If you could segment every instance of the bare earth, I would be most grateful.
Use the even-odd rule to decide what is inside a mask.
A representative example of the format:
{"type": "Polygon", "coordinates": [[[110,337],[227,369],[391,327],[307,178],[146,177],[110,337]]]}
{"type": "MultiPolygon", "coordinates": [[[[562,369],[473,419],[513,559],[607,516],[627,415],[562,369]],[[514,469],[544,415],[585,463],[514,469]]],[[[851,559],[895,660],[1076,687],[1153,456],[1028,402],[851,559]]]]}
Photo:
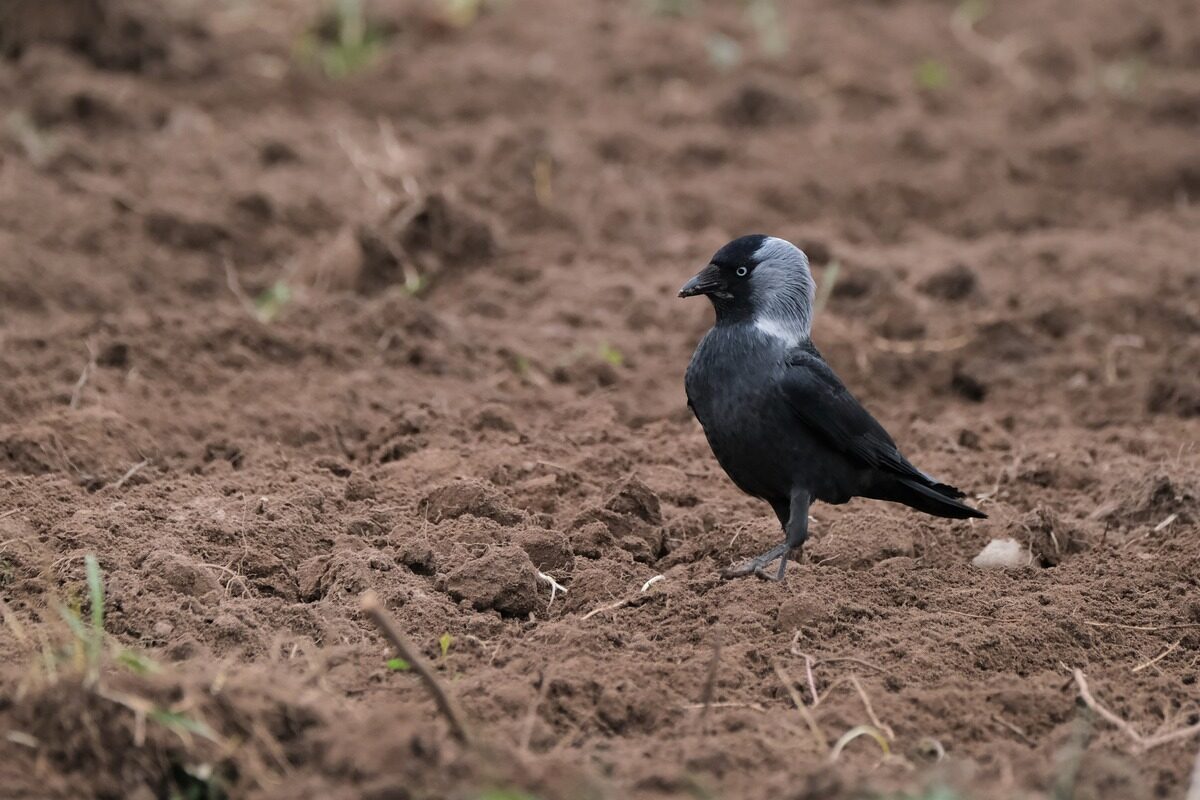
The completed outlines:
{"type": "Polygon", "coordinates": [[[343,79],[328,78],[301,51],[321,8],[313,2],[15,1],[0,9],[0,726],[2,797],[500,798],[1184,798],[1200,735],[1145,747],[1079,702],[1078,668],[1098,702],[1147,739],[1200,723],[1200,6],[1191,0],[962,4],[908,0],[782,2],[760,31],[739,3],[697,3],[682,18],[648,12],[654,2],[495,1],[461,28],[443,20],[437,2],[376,2],[369,15],[385,40],[375,62],[343,79]],[[955,523],[868,501],[814,508],[813,541],[785,585],[718,580],[719,569],[773,545],[781,535],[767,506],[742,496],[719,470],[684,402],[681,375],[712,310],[673,294],[721,243],[749,231],[785,236],[807,248],[826,299],[814,336],[828,360],[919,466],[967,490],[990,519],[955,523]],[[389,669],[390,650],[358,606],[372,588],[463,707],[479,747],[460,746],[412,671],[389,669]],[[65,617],[89,620],[84,555],[97,556],[106,590],[101,678],[93,685],[65,617]],[[991,538],[1028,544],[1029,565],[986,572],[969,563],[991,538]],[[852,740],[832,763],[826,748],[856,725],[876,725],[891,757],[869,735],[852,740]],[[122,648],[160,666],[139,676],[122,648]]]}

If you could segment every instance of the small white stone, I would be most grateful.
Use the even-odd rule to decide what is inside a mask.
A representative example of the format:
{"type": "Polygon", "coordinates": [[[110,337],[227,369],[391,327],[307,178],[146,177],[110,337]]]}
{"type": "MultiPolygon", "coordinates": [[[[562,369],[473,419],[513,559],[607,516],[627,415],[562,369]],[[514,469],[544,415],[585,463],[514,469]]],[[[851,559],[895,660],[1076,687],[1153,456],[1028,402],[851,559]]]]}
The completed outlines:
{"type": "Polygon", "coordinates": [[[972,561],[972,565],[983,568],[1017,568],[1027,566],[1032,562],[1031,553],[1017,540],[1009,538],[991,540],[985,547],[972,561]]]}

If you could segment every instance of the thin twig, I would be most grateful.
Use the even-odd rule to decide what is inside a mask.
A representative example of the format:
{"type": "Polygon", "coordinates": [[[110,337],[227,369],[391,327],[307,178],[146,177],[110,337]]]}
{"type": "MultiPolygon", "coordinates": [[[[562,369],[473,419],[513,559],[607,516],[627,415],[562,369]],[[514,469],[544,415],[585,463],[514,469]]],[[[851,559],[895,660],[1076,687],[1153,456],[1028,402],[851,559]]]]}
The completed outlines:
{"type": "Polygon", "coordinates": [[[432,696],[439,710],[448,721],[453,736],[461,743],[469,744],[472,739],[465,722],[465,718],[457,705],[442,685],[432,668],[420,653],[399,630],[391,617],[384,608],[377,594],[371,589],[363,594],[360,603],[361,609],[381,631],[400,657],[408,663],[413,671],[419,676],[432,696]]]}
{"type": "Polygon", "coordinates": [[[1131,672],[1136,673],[1148,668],[1160,661],[1180,646],[1182,640],[1177,640],[1157,656],[1139,665],[1132,668],[1131,672]]]}
{"type": "Polygon", "coordinates": [[[828,741],[809,709],[804,703],[802,698],[796,690],[793,682],[783,666],[777,662],[773,662],[773,667],[778,677],[805,721],[819,750],[823,754],[829,754],[829,746],[828,741]]]}

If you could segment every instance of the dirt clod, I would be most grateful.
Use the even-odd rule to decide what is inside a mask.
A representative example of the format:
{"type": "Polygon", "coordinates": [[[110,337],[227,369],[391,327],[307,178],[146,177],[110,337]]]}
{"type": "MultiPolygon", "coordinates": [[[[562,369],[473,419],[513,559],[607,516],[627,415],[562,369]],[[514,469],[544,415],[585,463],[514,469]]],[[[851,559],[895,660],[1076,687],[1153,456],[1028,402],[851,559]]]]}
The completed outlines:
{"type": "Polygon", "coordinates": [[[1018,523],[1018,527],[1025,535],[1021,538],[1028,541],[1029,548],[1040,565],[1045,567],[1056,566],[1073,553],[1080,551],[1084,545],[1079,532],[1062,521],[1054,512],[1043,506],[1039,506],[1024,516],[1018,523]]]}
{"type": "Polygon", "coordinates": [[[572,568],[575,559],[570,538],[563,534],[552,530],[529,530],[514,534],[514,541],[527,553],[534,564],[541,571],[558,573],[572,568]]]}
{"type": "Polygon", "coordinates": [[[930,276],[919,284],[918,288],[925,294],[938,299],[957,301],[965,299],[976,291],[978,280],[974,271],[962,263],[957,263],[930,276]]]}
{"type": "Polygon", "coordinates": [[[466,601],[473,608],[480,611],[492,609],[509,616],[524,616],[535,610],[539,605],[536,582],[536,569],[526,552],[518,546],[497,546],[489,549],[483,556],[467,561],[446,576],[446,590],[454,599],[466,601]]]}
{"type": "Polygon", "coordinates": [[[150,553],[142,565],[142,571],[147,578],[152,580],[156,578],[166,583],[171,589],[184,595],[197,597],[212,591],[220,590],[220,586],[213,569],[201,565],[178,553],[162,552],[150,553]]]}
{"type": "Polygon", "coordinates": [[[630,515],[652,525],[661,524],[662,520],[659,497],[635,476],[629,476],[610,488],[609,495],[604,508],[621,515],[630,515]]]}
{"type": "Polygon", "coordinates": [[[515,524],[522,520],[522,514],[510,505],[507,498],[497,489],[480,481],[461,481],[435,488],[420,501],[419,510],[431,522],[435,523],[469,514],[476,517],[490,519],[505,525],[515,524]]]}

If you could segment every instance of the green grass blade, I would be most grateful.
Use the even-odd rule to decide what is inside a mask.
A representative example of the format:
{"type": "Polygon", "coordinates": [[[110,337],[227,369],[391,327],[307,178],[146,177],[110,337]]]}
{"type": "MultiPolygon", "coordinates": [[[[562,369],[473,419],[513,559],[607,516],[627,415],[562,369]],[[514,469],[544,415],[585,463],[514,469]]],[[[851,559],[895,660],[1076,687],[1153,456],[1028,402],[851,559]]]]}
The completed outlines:
{"type": "Polygon", "coordinates": [[[104,613],[105,595],[102,575],[98,561],[95,555],[88,553],[85,557],[85,567],[91,607],[91,631],[86,640],[88,648],[88,662],[89,674],[94,678],[98,677],[104,641],[104,613]]]}

